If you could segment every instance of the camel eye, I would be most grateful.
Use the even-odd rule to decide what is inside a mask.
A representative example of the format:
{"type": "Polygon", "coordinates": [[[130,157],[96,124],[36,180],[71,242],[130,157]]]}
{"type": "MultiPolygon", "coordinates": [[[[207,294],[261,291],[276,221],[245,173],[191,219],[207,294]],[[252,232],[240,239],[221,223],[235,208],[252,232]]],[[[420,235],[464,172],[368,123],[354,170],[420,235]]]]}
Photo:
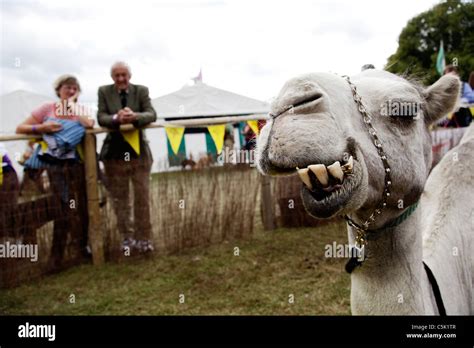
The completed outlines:
{"type": "Polygon", "coordinates": [[[420,113],[421,109],[419,102],[415,101],[411,101],[396,99],[392,99],[383,104],[382,109],[382,116],[388,116],[392,119],[397,120],[412,120],[418,118],[420,113]]]}
{"type": "Polygon", "coordinates": [[[399,110],[399,115],[395,116],[412,119],[416,117],[418,115],[419,109],[418,103],[405,103],[407,104],[402,104],[402,105],[399,110]]]}

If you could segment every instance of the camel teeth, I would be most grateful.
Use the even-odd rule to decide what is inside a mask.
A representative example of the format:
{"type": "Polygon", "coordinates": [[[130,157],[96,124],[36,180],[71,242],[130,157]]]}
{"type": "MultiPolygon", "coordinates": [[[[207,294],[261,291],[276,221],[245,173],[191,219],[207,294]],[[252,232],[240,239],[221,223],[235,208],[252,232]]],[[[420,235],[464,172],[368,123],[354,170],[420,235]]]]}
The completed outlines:
{"type": "Polygon", "coordinates": [[[327,167],[328,172],[335,178],[339,180],[342,184],[343,180],[344,174],[341,168],[340,163],[338,160],[331,165],[327,167]]]}
{"type": "Polygon", "coordinates": [[[342,169],[344,173],[352,173],[353,169],[353,158],[351,155],[347,163],[342,166],[341,169],[342,169]]]}
{"type": "Polygon", "coordinates": [[[301,169],[297,169],[298,174],[303,183],[311,190],[312,188],[311,180],[310,179],[308,173],[309,168],[305,168],[301,169]]]}
{"type": "Polygon", "coordinates": [[[311,170],[319,181],[324,187],[328,185],[329,179],[327,171],[325,165],[321,164],[316,164],[308,166],[308,169],[311,170]]]}

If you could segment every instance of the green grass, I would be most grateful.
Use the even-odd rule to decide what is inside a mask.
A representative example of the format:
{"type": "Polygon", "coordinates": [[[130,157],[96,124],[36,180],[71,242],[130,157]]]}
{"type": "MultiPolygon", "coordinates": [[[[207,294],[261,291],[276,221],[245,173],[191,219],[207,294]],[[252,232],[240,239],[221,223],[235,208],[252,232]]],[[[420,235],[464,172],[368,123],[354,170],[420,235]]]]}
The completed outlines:
{"type": "Polygon", "coordinates": [[[324,246],[333,242],[346,243],[345,227],[343,223],[334,223],[318,228],[292,229],[281,229],[271,232],[259,232],[250,240],[231,241],[205,248],[195,248],[179,255],[166,256],[156,255],[147,259],[129,259],[122,263],[108,264],[102,267],[86,265],[76,267],[62,273],[11,289],[0,290],[0,313],[16,315],[233,315],[350,315],[349,300],[349,277],[344,271],[344,259],[329,259],[324,257],[324,246]],[[179,294],[185,294],[185,304],[179,304],[179,294]],[[75,304],[68,303],[70,294],[75,294],[75,304]],[[233,256],[236,245],[240,250],[240,256],[233,256]],[[288,302],[290,293],[294,295],[294,304],[288,302]]]}

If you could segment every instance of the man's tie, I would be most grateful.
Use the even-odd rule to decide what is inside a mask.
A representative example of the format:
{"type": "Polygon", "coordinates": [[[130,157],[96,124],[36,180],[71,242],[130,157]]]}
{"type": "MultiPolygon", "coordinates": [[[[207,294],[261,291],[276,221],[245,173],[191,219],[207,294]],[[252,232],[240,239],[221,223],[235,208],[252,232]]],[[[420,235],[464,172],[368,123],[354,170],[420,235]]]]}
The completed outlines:
{"type": "Polygon", "coordinates": [[[123,90],[120,92],[120,96],[122,107],[123,108],[125,108],[127,105],[127,94],[125,90],[123,90]]]}

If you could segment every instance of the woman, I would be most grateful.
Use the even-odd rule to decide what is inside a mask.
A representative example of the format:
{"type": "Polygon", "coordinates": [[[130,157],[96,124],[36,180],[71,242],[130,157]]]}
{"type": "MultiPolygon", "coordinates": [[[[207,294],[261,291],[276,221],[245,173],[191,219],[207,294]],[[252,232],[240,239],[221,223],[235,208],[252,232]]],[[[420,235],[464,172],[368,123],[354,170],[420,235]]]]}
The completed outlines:
{"type": "Polygon", "coordinates": [[[19,182],[17,174],[7,153],[6,146],[2,143],[0,143],[0,242],[3,243],[5,237],[8,238],[12,238],[16,240],[19,238],[18,231],[15,224],[16,220],[17,205],[19,193],[19,182]]]}
{"type": "MultiPolygon", "coordinates": [[[[84,168],[75,149],[70,149],[59,154],[53,152],[53,160],[48,161],[47,170],[54,203],[53,207],[54,211],[50,212],[54,219],[54,228],[51,257],[49,261],[49,267],[52,272],[61,269],[68,233],[71,233],[71,239],[78,246],[81,253],[85,253],[87,242],[87,215],[85,191],[84,168]]],[[[81,107],[76,103],[81,90],[80,85],[76,77],[69,75],[62,75],[55,81],[54,88],[60,101],[47,103],[34,110],[28,118],[18,126],[16,132],[26,134],[40,134],[51,149],[51,141],[55,142],[54,133],[63,132],[72,125],[83,132],[83,128],[93,128],[94,120],[84,112],[85,108],[81,107]]]]}
{"type": "MultiPolygon", "coordinates": [[[[472,121],[473,116],[467,104],[474,104],[474,92],[471,87],[470,84],[461,80],[461,96],[460,94],[461,107],[452,115],[453,116],[446,121],[440,125],[447,127],[468,127],[472,121]]],[[[452,65],[447,65],[444,71],[444,74],[453,74],[461,78],[457,67],[452,65]]]]}

